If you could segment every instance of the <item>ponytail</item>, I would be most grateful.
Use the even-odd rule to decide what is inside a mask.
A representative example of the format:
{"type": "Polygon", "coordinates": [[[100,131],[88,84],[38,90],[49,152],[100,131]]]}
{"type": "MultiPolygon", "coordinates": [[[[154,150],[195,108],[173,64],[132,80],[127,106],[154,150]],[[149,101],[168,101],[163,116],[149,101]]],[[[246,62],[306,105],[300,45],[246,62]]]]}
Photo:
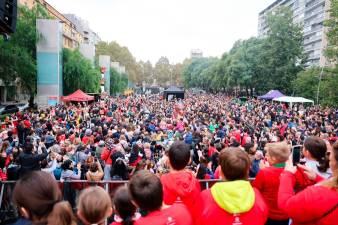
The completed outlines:
{"type": "Polygon", "coordinates": [[[134,223],[132,216],[127,216],[127,217],[123,219],[122,225],[133,225],[134,223]]]}
{"type": "Polygon", "coordinates": [[[317,166],[317,167],[320,172],[326,172],[329,167],[329,160],[327,156],[327,148],[326,144],[324,140],[318,137],[312,136],[311,136],[306,139],[305,138],[304,147],[317,162],[318,160],[319,166],[317,166]]]}
{"type": "Polygon", "coordinates": [[[329,167],[329,158],[326,156],[322,157],[322,158],[318,160],[319,164],[319,166],[317,166],[318,170],[323,173],[325,173],[329,167]]]}
{"type": "Polygon", "coordinates": [[[65,201],[63,201],[55,204],[52,211],[49,215],[47,219],[48,223],[48,225],[76,225],[76,220],[71,207],[69,203],[65,201]]]}

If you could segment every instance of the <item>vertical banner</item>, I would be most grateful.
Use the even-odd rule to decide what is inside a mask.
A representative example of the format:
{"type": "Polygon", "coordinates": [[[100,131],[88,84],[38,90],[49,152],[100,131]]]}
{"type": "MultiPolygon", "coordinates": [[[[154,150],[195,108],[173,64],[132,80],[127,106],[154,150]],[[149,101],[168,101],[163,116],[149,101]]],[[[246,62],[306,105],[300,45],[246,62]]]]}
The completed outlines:
{"type": "Polygon", "coordinates": [[[62,25],[58,20],[40,19],[36,19],[37,32],[39,36],[39,40],[37,43],[37,90],[36,103],[40,106],[46,106],[50,104],[55,104],[59,103],[59,100],[63,93],[62,86],[62,25]]]}
{"type": "Polygon", "coordinates": [[[99,58],[99,64],[100,68],[105,68],[104,75],[104,89],[107,94],[110,95],[110,62],[110,56],[106,55],[100,55],[99,58]]]}

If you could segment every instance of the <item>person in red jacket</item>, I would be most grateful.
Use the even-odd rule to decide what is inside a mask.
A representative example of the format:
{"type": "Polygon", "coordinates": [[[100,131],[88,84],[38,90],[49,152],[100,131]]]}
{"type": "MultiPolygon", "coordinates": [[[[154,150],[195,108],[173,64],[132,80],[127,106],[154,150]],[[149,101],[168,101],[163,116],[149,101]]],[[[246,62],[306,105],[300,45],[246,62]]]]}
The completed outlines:
{"type": "Polygon", "coordinates": [[[142,210],[146,211],[148,212],[147,216],[140,218],[134,222],[134,225],[193,225],[192,218],[186,206],[182,202],[176,201],[172,206],[167,206],[163,204],[163,188],[160,179],[154,174],[148,171],[143,170],[136,173],[131,179],[129,185],[129,191],[133,203],[142,210]]]}
{"type": "Polygon", "coordinates": [[[110,157],[114,150],[114,144],[112,139],[110,138],[108,138],[105,143],[105,146],[101,154],[101,160],[105,163],[104,170],[104,180],[111,180],[110,173],[110,172],[112,165],[112,161],[111,157],[110,157]]]}
{"type": "MultiPolygon", "coordinates": [[[[330,155],[330,167],[333,173],[333,177],[327,180],[322,181],[315,185],[307,187],[306,189],[294,195],[293,189],[296,181],[294,175],[296,172],[297,168],[292,165],[292,158],[289,159],[283,172],[280,178],[280,185],[278,193],[278,204],[279,208],[285,211],[291,219],[294,225],[302,224],[303,225],[336,225],[338,221],[338,142],[336,142],[330,155]]],[[[314,180],[318,179],[319,175],[308,167],[305,167],[300,165],[310,179],[314,180]]]]}
{"type": "Polygon", "coordinates": [[[190,160],[190,150],[189,146],[182,141],[177,141],[172,144],[169,150],[169,157],[170,173],[162,175],[161,180],[163,186],[164,198],[164,204],[171,205],[178,200],[182,201],[190,210],[193,205],[196,198],[200,192],[200,184],[191,171],[186,170],[185,168],[188,164],[190,160]]]}
{"type": "Polygon", "coordinates": [[[201,192],[195,203],[194,210],[193,208],[194,214],[195,224],[200,225],[221,225],[225,224],[242,225],[262,225],[266,222],[268,214],[268,209],[261,195],[257,189],[252,187],[250,183],[247,179],[249,174],[250,162],[249,156],[239,148],[230,147],[224,150],[220,153],[221,176],[225,182],[220,182],[213,185],[212,188],[201,192]]]}
{"type": "Polygon", "coordinates": [[[259,190],[268,206],[269,209],[268,218],[266,225],[289,225],[289,219],[288,215],[278,208],[278,194],[279,182],[280,174],[284,171],[285,163],[288,159],[290,155],[290,149],[285,142],[280,142],[276,143],[270,143],[265,146],[267,160],[270,166],[260,170],[252,184],[253,186],[259,190]]]}

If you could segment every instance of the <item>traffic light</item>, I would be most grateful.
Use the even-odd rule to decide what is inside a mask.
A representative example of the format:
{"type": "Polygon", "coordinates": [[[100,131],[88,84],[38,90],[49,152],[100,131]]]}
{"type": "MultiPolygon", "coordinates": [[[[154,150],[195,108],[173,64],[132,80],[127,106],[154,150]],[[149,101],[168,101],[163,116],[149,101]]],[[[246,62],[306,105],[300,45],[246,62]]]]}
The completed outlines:
{"type": "Polygon", "coordinates": [[[16,28],[17,12],[17,0],[0,0],[0,34],[7,34],[14,33],[16,28]]]}

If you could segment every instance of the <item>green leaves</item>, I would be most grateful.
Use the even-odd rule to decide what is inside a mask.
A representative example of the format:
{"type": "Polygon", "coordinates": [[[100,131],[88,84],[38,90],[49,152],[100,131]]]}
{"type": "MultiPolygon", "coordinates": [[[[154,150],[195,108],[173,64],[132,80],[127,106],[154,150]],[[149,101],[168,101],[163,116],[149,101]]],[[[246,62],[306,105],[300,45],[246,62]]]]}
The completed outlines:
{"type": "Polygon", "coordinates": [[[100,80],[101,76],[99,68],[93,68],[91,62],[87,59],[80,53],[78,49],[72,51],[68,49],[63,49],[63,85],[64,95],[68,95],[68,94],[72,93],[78,89],[80,89],[85,92],[90,93],[94,93],[99,92],[100,84],[100,80]]]}
{"type": "Polygon", "coordinates": [[[26,92],[29,93],[32,99],[36,92],[36,83],[37,79],[36,64],[36,41],[39,39],[36,31],[36,18],[49,18],[46,11],[38,5],[31,10],[24,6],[18,6],[18,18],[16,27],[16,31],[8,42],[5,42],[0,39],[0,78],[5,84],[7,86],[12,82],[19,78],[21,85],[26,92]]]}
{"type": "Polygon", "coordinates": [[[113,41],[109,43],[107,42],[99,42],[96,47],[96,56],[103,55],[108,55],[111,57],[111,61],[114,62],[118,62],[126,67],[126,71],[129,76],[129,79],[134,83],[141,83],[142,79],[141,81],[139,74],[141,73],[140,68],[136,62],[135,58],[133,56],[130,52],[128,48],[120,46],[117,42],[113,41]]]}
{"type": "Polygon", "coordinates": [[[117,72],[114,68],[111,68],[110,79],[110,90],[111,94],[123,93],[127,88],[128,86],[128,78],[126,74],[121,74],[117,72]]]}
{"type": "Polygon", "coordinates": [[[303,70],[305,57],[303,53],[302,43],[303,39],[302,34],[302,30],[300,26],[292,22],[292,12],[287,8],[282,7],[273,14],[268,15],[267,21],[269,28],[269,32],[267,38],[251,38],[247,40],[238,40],[233,46],[229,53],[224,53],[221,59],[208,59],[206,58],[191,62],[184,70],[185,85],[188,87],[198,87],[208,89],[206,90],[232,92],[238,89],[252,94],[254,89],[257,95],[272,89],[278,89],[287,94],[291,94],[293,90],[291,83],[296,77],[297,73],[303,70]],[[297,64],[295,62],[302,62],[297,64]]]}
{"type": "Polygon", "coordinates": [[[294,90],[295,88],[295,93],[304,97],[315,100],[317,97],[317,91],[319,96],[319,104],[326,106],[338,106],[338,91],[337,87],[338,83],[338,74],[335,70],[331,68],[327,68],[323,70],[322,78],[319,82],[322,69],[318,67],[314,67],[304,71],[303,71],[298,74],[297,79],[293,82],[294,90]],[[319,93],[318,91],[319,86],[319,93]]]}
{"type": "Polygon", "coordinates": [[[329,19],[325,21],[324,25],[328,28],[328,32],[326,33],[328,41],[328,43],[327,47],[325,51],[326,56],[334,63],[335,63],[337,67],[338,57],[338,0],[331,0],[329,14],[330,15],[329,19]]]}

